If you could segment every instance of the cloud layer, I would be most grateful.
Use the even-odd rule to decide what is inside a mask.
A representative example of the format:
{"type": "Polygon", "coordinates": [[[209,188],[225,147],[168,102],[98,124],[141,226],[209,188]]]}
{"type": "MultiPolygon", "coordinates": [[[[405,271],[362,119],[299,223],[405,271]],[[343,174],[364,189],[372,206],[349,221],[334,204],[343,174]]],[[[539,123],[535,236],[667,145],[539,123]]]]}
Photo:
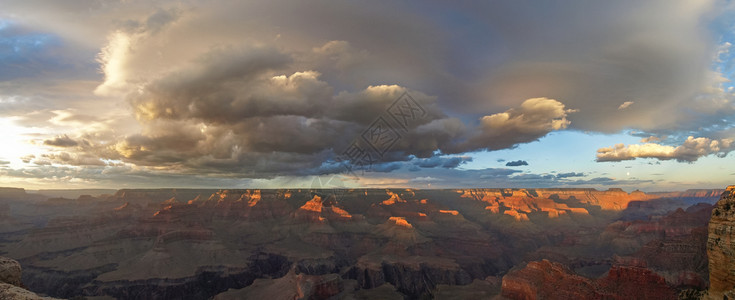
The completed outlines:
{"type": "Polygon", "coordinates": [[[618,144],[613,147],[602,148],[598,150],[597,157],[597,162],[602,162],[632,160],[638,158],[655,158],[661,160],[676,160],[682,162],[693,162],[704,156],[713,155],[720,157],[724,157],[730,152],[735,149],[735,144],[733,139],[720,139],[718,140],[700,137],[696,138],[689,136],[682,144],[676,147],[654,143],[636,144],[628,145],[618,144]]]}
{"type": "MultiPolygon", "coordinates": [[[[453,4],[431,1],[421,3],[380,1],[368,3],[314,1],[309,3],[220,1],[127,1],[116,3],[74,0],[60,4],[54,1],[4,3],[0,23],[0,116],[34,132],[25,133],[36,150],[0,160],[21,160],[28,168],[78,167],[145,172],[176,172],[189,175],[252,179],[339,173],[341,156],[383,117],[380,129],[391,135],[391,143],[373,164],[373,171],[423,182],[441,174],[416,175],[416,171],[453,170],[472,161],[472,153],[510,149],[541,139],[553,131],[570,130],[612,133],[631,129],[649,137],[667,135],[682,141],[678,146],[651,139],[639,144],[598,149],[597,162],[651,158],[689,162],[708,155],[726,156],[733,148],[733,91],[727,88],[728,70],[713,65],[729,60],[729,48],[712,29],[726,26],[732,5],[715,1],[575,1],[553,5],[543,3],[501,2],[453,4]],[[402,125],[388,109],[406,92],[421,106],[422,116],[402,125]]],[[[570,182],[572,177],[593,176],[586,172],[537,175],[570,182]]],[[[518,182],[533,175],[508,173],[518,182]]]]}

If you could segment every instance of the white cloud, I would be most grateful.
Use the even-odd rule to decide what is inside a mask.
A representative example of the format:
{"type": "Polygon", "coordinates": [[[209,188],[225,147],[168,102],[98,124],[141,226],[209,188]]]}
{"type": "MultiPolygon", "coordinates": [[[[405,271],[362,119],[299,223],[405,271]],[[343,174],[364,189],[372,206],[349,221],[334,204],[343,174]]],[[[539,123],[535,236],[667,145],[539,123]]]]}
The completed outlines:
{"type": "Polygon", "coordinates": [[[633,104],[635,103],[632,101],[627,101],[623,103],[618,107],[618,110],[622,110],[627,108],[633,104]]]}
{"type": "Polygon", "coordinates": [[[670,160],[674,159],[681,162],[693,162],[702,157],[714,154],[720,157],[724,157],[735,148],[735,144],[733,139],[713,139],[701,137],[696,138],[689,136],[682,144],[676,147],[672,146],[653,143],[625,145],[623,144],[618,144],[612,147],[598,149],[597,158],[597,162],[632,160],[638,158],[655,158],[661,160],[670,160]]]}
{"type": "Polygon", "coordinates": [[[117,31],[109,36],[109,43],[102,50],[99,55],[98,60],[101,65],[101,69],[105,76],[105,81],[95,89],[95,93],[99,95],[110,95],[117,91],[125,92],[128,80],[128,72],[126,65],[129,59],[129,54],[131,46],[131,37],[127,34],[121,31],[117,31]]]}

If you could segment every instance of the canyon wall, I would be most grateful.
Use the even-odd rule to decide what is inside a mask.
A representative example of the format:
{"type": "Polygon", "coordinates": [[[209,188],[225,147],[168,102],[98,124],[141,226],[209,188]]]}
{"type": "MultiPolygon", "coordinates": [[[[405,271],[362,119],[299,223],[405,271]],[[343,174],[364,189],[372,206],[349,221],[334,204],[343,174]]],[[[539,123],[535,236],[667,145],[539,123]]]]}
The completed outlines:
{"type": "MultiPolygon", "coordinates": [[[[278,291],[297,298],[325,298],[332,297],[420,299],[455,293],[490,298],[504,290],[507,295],[538,295],[548,274],[561,276],[560,286],[591,285],[591,289],[567,292],[614,297],[617,291],[640,289],[665,298],[684,288],[706,289],[707,277],[704,243],[711,204],[688,205],[678,200],[636,191],[579,189],[495,189],[417,190],[412,189],[280,190],[235,189],[219,190],[175,189],[124,190],[110,194],[36,200],[5,198],[0,200],[0,254],[18,260],[25,267],[21,279],[31,291],[64,298],[106,296],[121,299],[148,298],[207,299],[262,295],[278,291]],[[673,260],[660,259],[660,252],[673,260]]],[[[707,201],[711,193],[698,191],[684,196],[707,201]]],[[[22,190],[7,190],[8,194],[20,197],[22,190]]],[[[668,193],[670,197],[684,194],[668,193]]]]}
{"type": "Polygon", "coordinates": [[[710,282],[710,287],[707,299],[735,299],[735,185],[728,187],[722,194],[720,199],[716,204],[712,212],[711,219],[709,223],[709,233],[707,241],[707,253],[709,260],[710,282]]]}

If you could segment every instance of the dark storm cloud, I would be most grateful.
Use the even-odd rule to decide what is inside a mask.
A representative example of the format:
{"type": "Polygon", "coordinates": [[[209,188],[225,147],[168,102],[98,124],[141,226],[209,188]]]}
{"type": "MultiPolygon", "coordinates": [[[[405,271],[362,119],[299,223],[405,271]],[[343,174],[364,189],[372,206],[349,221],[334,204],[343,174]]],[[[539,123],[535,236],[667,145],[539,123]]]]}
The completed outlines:
{"type": "MultiPolygon", "coordinates": [[[[245,117],[300,113],[311,114],[321,107],[309,107],[305,100],[310,96],[321,96],[310,93],[319,88],[305,84],[304,90],[294,91],[296,99],[284,97],[288,92],[275,88],[276,93],[285,92],[279,95],[271,95],[269,90],[263,90],[260,94],[256,91],[268,82],[253,82],[268,71],[284,66],[290,59],[286,56],[273,49],[219,49],[203,55],[199,60],[197,67],[167,75],[147,84],[142,93],[132,96],[131,101],[138,117],[146,120],[159,119],[197,119],[212,123],[231,123],[245,117]],[[252,90],[257,90],[252,93],[246,93],[252,90]]],[[[293,74],[293,80],[301,80],[300,76],[293,74]]]]}
{"type": "Polygon", "coordinates": [[[128,95],[145,132],[128,136],[114,147],[120,155],[105,157],[147,166],[161,165],[216,173],[219,166],[224,173],[239,173],[243,176],[272,176],[277,175],[323,173],[322,163],[341,152],[379,117],[390,118],[387,111],[400,96],[408,91],[424,113],[403,129],[393,122],[388,129],[399,132],[400,138],[390,151],[379,158],[379,162],[406,161],[412,155],[428,159],[417,163],[421,168],[436,167],[453,168],[471,159],[464,157],[435,157],[436,150],[453,153],[475,150],[479,147],[500,148],[534,140],[552,130],[563,129],[568,123],[564,118],[568,112],[560,102],[543,98],[527,100],[520,108],[482,118],[478,130],[469,129],[460,119],[447,117],[438,108],[436,98],[395,85],[370,86],[358,92],[335,92],[334,88],[320,78],[321,74],[314,71],[298,71],[289,75],[280,73],[294,63],[287,54],[271,49],[255,48],[214,50],[195,60],[193,65],[174,71],[148,83],[138,92],[128,95]]]}
{"type": "Polygon", "coordinates": [[[511,161],[506,163],[505,166],[509,166],[513,167],[518,166],[526,166],[529,164],[526,161],[522,160],[518,160],[516,161],[511,161]]]}

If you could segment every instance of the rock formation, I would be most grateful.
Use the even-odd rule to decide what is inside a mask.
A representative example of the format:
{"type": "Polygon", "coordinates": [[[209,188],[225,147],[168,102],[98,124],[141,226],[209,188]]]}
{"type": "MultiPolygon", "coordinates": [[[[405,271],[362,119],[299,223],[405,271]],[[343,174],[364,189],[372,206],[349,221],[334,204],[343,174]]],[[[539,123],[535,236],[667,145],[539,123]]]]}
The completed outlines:
{"type": "Polygon", "coordinates": [[[21,266],[17,261],[3,257],[0,257],[0,282],[1,282],[17,286],[21,286],[21,266]]]}
{"type": "Polygon", "coordinates": [[[17,261],[3,257],[0,257],[0,299],[17,300],[52,300],[56,298],[42,297],[24,288],[21,283],[21,266],[17,261]]]}
{"type": "Polygon", "coordinates": [[[512,299],[677,299],[673,289],[669,288],[665,283],[665,279],[644,268],[630,267],[612,267],[606,276],[596,280],[590,279],[576,274],[568,268],[559,263],[544,260],[530,262],[522,269],[513,271],[502,278],[502,295],[512,299]]]}
{"type": "Polygon", "coordinates": [[[486,203],[485,210],[493,213],[511,216],[517,221],[529,221],[529,214],[535,212],[542,212],[553,218],[568,214],[590,214],[585,207],[577,207],[569,206],[566,202],[573,201],[583,205],[597,206],[604,210],[612,210],[619,211],[625,209],[629,202],[653,199],[657,197],[640,192],[627,193],[619,189],[612,189],[605,191],[598,191],[591,189],[468,189],[456,191],[464,198],[474,199],[486,203]]]}
{"type": "Polygon", "coordinates": [[[711,219],[709,223],[709,233],[707,241],[707,253],[709,260],[710,284],[710,288],[707,295],[708,299],[735,299],[735,184],[726,188],[712,211],[711,219]]]}

